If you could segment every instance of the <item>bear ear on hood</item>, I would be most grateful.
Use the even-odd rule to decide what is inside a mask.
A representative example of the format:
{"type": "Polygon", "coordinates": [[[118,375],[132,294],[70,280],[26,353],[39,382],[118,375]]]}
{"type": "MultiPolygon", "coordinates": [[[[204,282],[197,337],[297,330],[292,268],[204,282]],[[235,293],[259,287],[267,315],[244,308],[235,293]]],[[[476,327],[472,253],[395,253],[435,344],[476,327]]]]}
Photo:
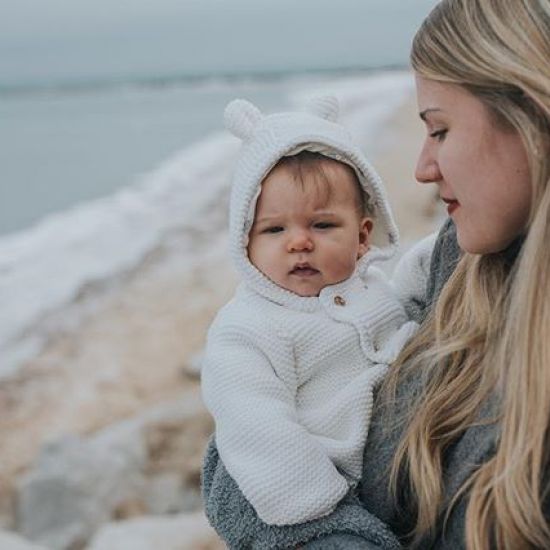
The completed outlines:
{"type": "Polygon", "coordinates": [[[336,97],[332,96],[319,96],[321,97],[316,97],[309,100],[306,106],[306,110],[310,113],[331,122],[337,122],[339,115],[339,103],[336,97]]]}
{"type": "Polygon", "coordinates": [[[240,139],[246,140],[252,136],[254,129],[258,123],[264,117],[259,109],[249,101],[241,99],[235,99],[228,104],[224,112],[224,123],[227,130],[240,139]]]}

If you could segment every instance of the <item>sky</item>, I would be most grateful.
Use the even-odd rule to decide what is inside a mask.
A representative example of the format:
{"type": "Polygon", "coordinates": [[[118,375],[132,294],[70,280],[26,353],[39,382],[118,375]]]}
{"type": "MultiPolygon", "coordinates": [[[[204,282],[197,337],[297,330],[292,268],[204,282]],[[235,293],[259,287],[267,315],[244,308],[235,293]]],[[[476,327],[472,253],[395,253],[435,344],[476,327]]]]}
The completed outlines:
{"type": "Polygon", "coordinates": [[[0,85],[65,81],[101,78],[119,78],[187,74],[229,73],[369,66],[380,64],[405,64],[412,34],[436,1],[432,0],[0,0],[0,85]]]}

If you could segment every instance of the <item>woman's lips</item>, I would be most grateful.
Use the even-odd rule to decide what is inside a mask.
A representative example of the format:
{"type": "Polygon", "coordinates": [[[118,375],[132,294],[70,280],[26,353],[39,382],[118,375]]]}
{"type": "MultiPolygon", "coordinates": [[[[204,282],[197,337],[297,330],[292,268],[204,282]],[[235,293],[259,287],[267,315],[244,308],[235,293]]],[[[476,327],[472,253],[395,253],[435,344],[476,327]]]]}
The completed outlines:
{"type": "Polygon", "coordinates": [[[447,205],[447,210],[449,217],[460,205],[460,204],[457,200],[449,199],[442,198],[442,199],[447,205]]]}

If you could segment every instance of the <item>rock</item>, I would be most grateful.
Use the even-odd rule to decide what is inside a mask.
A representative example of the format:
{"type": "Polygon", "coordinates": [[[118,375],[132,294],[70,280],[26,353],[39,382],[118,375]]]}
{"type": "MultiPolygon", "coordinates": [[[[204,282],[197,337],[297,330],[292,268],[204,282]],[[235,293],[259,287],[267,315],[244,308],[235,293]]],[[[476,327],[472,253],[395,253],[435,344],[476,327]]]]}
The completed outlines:
{"type": "Polygon", "coordinates": [[[166,472],[154,476],[149,479],[149,485],[147,491],[146,501],[148,512],[154,515],[170,514],[182,510],[182,497],[181,476],[177,473],[166,472]]]}
{"type": "Polygon", "coordinates": [[[95,441],[72,436],[63,439],[46,447],[40,456],[36,467],[20,481],[16,515],[18,531],[30,539],[53,548],[71,548],[86,542],[100,525],[110,520],[112,516],[128,502],[139,500],[144,484],[143,470],[146,460],[145,446],[137,440],[130,442],[125,446],[101,446],[95,441]]]}
{"type": "Polygon", "coordinates": [[[39,546],[30,542],[21,537],[15,533],[4,531],[0,531],[0,548],[3,550],[49,550],[43,546],[39,546]]]}
{"type": "Polygon", "coordinates": [[[203,514],[199,512],[194,514],[184,514],[168,517],[146,517],[120,522],[106,524],[94,537],[87,550],[219,550],[223,550],[225,546],[208,524],[203,514]]]}
{"type": "Polygon", "coordinates": [[[204,350],[201,351],[192,355],[184,365],[182,369],[184,374],[193,378],[199,379],[201,374],[203,359],[204,361],[204,350]]]}
{"type": "Polygon", "coordinates": [[[14,501],[14,489],[12,480],[0,480],[0,531],[12,531],[15,527],[15,520],[13,507],[14,501]]]}
{"type": "Polygon", "coordinates": [[[206,441],[213,428],[211,419],[204,409],[196,391],[174,401],[157,406],[136,417],[111,426],[88,438],[69,436],[47,446],[43,449],[35,466],[18,484],[16,528],[31,540],[58,549],[70,549],[84,545],[101,525],[114,519],[125,519],[146,514],[176,513],[198,510],[201,505],[199,490],[202,457],[206,441]]]}

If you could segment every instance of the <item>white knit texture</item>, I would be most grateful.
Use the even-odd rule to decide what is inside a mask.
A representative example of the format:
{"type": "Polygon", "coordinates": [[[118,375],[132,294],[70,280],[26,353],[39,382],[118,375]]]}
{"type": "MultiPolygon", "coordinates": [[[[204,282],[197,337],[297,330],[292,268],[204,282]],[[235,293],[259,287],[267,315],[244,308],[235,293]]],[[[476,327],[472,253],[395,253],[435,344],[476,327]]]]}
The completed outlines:
{"type": "Polygon", "coordinates": [[[235,298],[220,311],[210,330],[202,377],[203,397],[216,422],[216,441],[220,455],[227,469],[262,520],[269,524],[284,525],[307,521],[329,513],[361,474],[363,449],[371,417],[373,388],[416,328],[415,323],[407,323],[406,315],[383,275],[370,268],[366,287],[357,274],[343,283],[324,288],[319,297],[288,307],[270,301],[245,285],[241,286],[235,298]]]}
{"type": "Polygon", "coordinates": [[[401,257],[394,270],[392,282],[398,297],[403,304],[412,299],[423,303],[425,298],[427,281],[429,276],[431,257],[438,234],[438,232],[434,232],[418,242],[401,257]]]}

